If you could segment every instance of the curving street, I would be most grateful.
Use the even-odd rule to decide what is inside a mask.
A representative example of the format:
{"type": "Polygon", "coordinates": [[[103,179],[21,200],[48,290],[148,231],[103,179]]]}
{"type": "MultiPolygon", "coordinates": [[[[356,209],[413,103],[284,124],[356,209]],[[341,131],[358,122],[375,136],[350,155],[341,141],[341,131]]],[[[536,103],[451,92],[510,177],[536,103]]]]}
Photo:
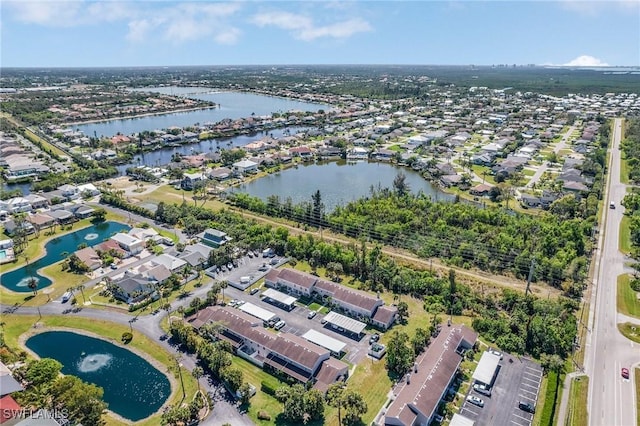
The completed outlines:
{"type": "MultiPolygon", "coordinates": [[[[616,119],[614,123],[613,142],[610,153],[607,194],[605,200],[605,217],[600,235],[596,268],[597,272],[590,307],[589,323],[591,332],[587,338],[585,363],[586,371],[590,377],[588,403],[589,423],[594,426],[609,425],[632,426],[636,424],[636,404],[632,373],[631,380],[624,380],[621,375],[621,367],[630,368],[640,361],[640,346],[625,338],[617,329],[617,323],[631,320],[627,317],[623,318],[617,311],[616,301],[617,277],[624,272],[625,255],[619,251],[619,225],[623,215],[623,209],[620,203],[626,193],[626,185],[620,182],[620,167],[621,159],[620,144],[622,128],[622,119],[616,119]],[[611,201],[615,204],[615,209],[608,208],[611,201]]],[[[639,324],[640,320],[632,319],[639,324]]]]}

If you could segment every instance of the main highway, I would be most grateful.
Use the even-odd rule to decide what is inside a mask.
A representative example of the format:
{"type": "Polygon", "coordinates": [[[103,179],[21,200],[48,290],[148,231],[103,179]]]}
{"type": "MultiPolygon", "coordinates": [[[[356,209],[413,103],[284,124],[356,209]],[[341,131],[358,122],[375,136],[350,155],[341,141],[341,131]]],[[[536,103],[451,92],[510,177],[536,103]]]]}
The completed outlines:
{"type": "Polygon", "coordinates": [[[640,346],[625,338],[617,329],[617,324],[628,319],[618,315],[616,301],[617,277],[624,272],[625,255],[619,251],[619,228],[624,209],[620,204],[626,192],[626,185],[620,182],[621,155],[620,146],[622,130],[622,120],[617,118],[614,122],[605,204],[606,211],[599,243],[595,285],[590,306],[590,333],[587,338],[585,363],[586,371],[590,378],[588,402],[589,424],[595,426],[636,426],[635,393],[633,383],[633,365],[640,362],[640,346]],[[631,380],[624,380],[620,374],[623,367],[630,368],[631,380]],[[610,203],[614,203],[615,209],[609,209],[610,203]]]}

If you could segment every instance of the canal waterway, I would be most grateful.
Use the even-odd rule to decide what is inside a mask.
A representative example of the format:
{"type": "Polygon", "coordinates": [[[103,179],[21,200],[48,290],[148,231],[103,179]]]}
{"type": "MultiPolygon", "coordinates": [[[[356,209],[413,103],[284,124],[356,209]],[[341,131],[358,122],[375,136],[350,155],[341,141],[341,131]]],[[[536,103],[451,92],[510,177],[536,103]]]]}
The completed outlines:
{"type": "Polygon", "coordinates": [[[137,354],[104,340],[72,332],[62,331],[49,331],[32,336],[26,342],[26,346],[42,358],[54,358],[63,365],[62,373],[76,376],[86,382],[92,383],[104,389],[103,399],[108,405],[109,410],[131,421],[137,421],[148,417],[160,409],[171,393],[170,383],[166,376],[137,354]]]}
{"type": "Polygon", "coordinates": [[[403,172],[406,177],[406,181],[413,193],[422,192],[436,200],[453,200],[454,196],[443,192],[424,178],[418,173],[411,169],[386,163],[361,161],[353,164],[342,160],[337,162],[319,163],[310,163],[292,168],[260,178],[233,188],[230,192],[237,192],[246,193],[266,201],[268,196],[277,195],[283,203],[289,197],[294,204],[302,202],[310,202],[312,194],[319,189],[326,212],[332,211],[338,206],[343,206],[350,202],[371,195],[371,188],[393,188],[393,181],[399,172],[403,172]]]}
{"type": "Polygon", "coordinates": [[[150,131],[169,128],[173,126],[184,127],[191,126],[196,124],[215,123],[225,119],[235,119],[279,113],[290,111],[309,111],[330,110],[330,106],[321,104],[304,102],[283,98],[248,93],[232,92],[211,92],[212,89],[205,89],[173,87],[149,88],[144,91],[168,93],[174,91],[173,95],[181,95],[191,98],[215,102],[218,106],[214,108],[146,116],[135,118],[117,119],[101,122],[71,125],[71,128],[82,131],[86,136],[110,137],[118,133],[129,135],[143,131],[150,131]]]}
{"type": "Polygon", "coordinates": [[[54,238],[46,243],[44,256],[24,266],[9,272],[4,272],[5,268],[10,267],[10,265],[3,265],[3,272],[0,280],[0,284],[7,289],[17,292],[29,292],[33,291],[27,286],[31,277],[36,279],[38,283],[38,290],[48,287],[53,283],[46,277],[39,275],[38,270],[45,267],[62,260],[68,255],[78,250],[78,246],[83,243],[90,247],[99,244],[118,232],[130,229],[127,225],[116,222],[107,221],[64,235],[54,238]]]}
{"type": "Polygon", "coordinates": [[[135,156],[133,161],[129,163],[116,166],[122,175],[127,168],[137,166],[149,166],[154,167],[163,166],[169,163],[173,155],[177,153],[184,155],[191,155],[197,153],[207,154],[223,149],[240,148],[248,144],[267,137],[279,138],[284,136],[288,136],[307,131],[310,128],[299,126],[285,127],[287,128],[272,129],[268,131],[257,132],[249,135],[240,135],[232,137],[207,140],[182,145],[173,147],[166,147],[142,153],[135,156]]]}

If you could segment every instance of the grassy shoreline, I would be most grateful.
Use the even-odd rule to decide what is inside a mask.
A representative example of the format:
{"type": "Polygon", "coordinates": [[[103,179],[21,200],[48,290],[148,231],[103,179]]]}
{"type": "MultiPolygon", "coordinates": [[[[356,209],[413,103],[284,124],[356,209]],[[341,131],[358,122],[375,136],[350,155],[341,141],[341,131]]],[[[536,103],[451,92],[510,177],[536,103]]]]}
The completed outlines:
{"type": "MultiPolygon", "coordinates": [[[[61,330],[73,331],[105,340],[117,346],[125,348],[142,357],[167,376],[171,384],[171,393],[163,407],[180,402],[182,398],[177,371],[173,365],[175,362],[169,353],[157,343],[137,330],[133,330],[134,338],[130,344],[124,345],[119,341],[124,331],[130,331],[129,327],[110,322],[79,317],[57,316],[45,316],[40,319],[35,316],[13,316],[11,321],[6,321],[6,316],[2,314],[2,318],[5,323],[5,336],[8,346],[26,350],[25,342],[32,335],[46,331],[61,330]],[[174,374],[166,374],[169,370],[174,374]]],[[[150,426],[159,424],[161,408],[157,413],[143,420],[134,422],[112,415],[103,416],[107,426],[125,425],[150,426]]],[[[195,380],[187,370],[183,368],[182,373],[187,400],[191,399],[197,390],[197,384],[195,380]]]]}

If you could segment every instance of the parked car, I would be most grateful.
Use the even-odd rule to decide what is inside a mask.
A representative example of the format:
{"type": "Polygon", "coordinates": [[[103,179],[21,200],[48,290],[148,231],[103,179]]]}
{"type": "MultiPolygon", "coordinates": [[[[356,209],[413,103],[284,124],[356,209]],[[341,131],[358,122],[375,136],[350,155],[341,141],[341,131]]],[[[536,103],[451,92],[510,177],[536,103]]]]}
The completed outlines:
{"type": "Polygon", "coordinates": [[[274,258],[270,261],[270,265],[277,265],[279,262],[280,261],[276,258],[274,258]]]}
{"type": "Polygon", "coordinates": [[[471,395],[470,394],[467,398],[467,401],[472,404],[482,408],[484,406],[484,402],[481,398],[471,395]]]}
{"type": "Polygon", "coordinates": [[[481,383],[477,383],[473,385],[473,389],[477,392],[486,396],[491,396],[491,388],[486,385],[481,383]]]}
{"type": "Polygon", "coordinates": [[[373,333],[375,334],[372,334],[369,340],[369,344],[371,344],[375,343],[379,341],[380,335],[377,333],[373,333]]]}
{"type": "Polygon", "coordinates": [[[233,268],[233,264],[231,263],[229,263],[226,265],[228,270],[232,270],[233,268]]]}
{"type": "Polygon", "coordinates": [[[248,251],[247,255],[248,255],[249,258],[253,258],[254,256],[252,251],[248,251]]]}
{"type": "Polygon", "coordinates": [[[281,329],[286,325],[285,321],[283,321],[281,320],[276,323],[274,327],[276,330],[280,330],[281,329]]]}
{"type": "Polygon", "coordinates": [[[612,209],[613,209],[617,208],[615,207],[615,203],[613,202],[611,202],[609,206],[611,210],[612,209]]]}
{"type": "Polygon", "coordinates": [[[499,351],[495,349],[491,348],[487,350],[489,351],[488,352],[497,356],[502,360],[503,358],[503,354],[499,351]]]}
{"type": "Polygon", "coordinates": [[[535,406],[532,404],[527,402],[519,401],[518,406],[518,408],[522,410],[533,414],[534,412],[535,414],[535,406]]]}
{"type": "Polygon", "coordinates": [[[630,377],[629,369],[627,368],[622,368],[621,370],[621,374],[624,379],[629,379],[630,377]]]}
{"type": "Polygon", "coordinates": [[[313,319],[317,314],[317,312],[315,311],[310,311],[307,316],[308,319],[313,319]]]}
{"type": "Polygon", "coordinates": [[[67,302],[72,298],[73,294],[70,292],[65,292],[62,297],[61,300],[62,303],[66,303],[67,302]]]}
{"type": "Polygon", "coordinates": [[[256,287],[257,288],[253,288],[250,292],[251,295],[254,295],[260,291],[260,289],[256,287]]]}

